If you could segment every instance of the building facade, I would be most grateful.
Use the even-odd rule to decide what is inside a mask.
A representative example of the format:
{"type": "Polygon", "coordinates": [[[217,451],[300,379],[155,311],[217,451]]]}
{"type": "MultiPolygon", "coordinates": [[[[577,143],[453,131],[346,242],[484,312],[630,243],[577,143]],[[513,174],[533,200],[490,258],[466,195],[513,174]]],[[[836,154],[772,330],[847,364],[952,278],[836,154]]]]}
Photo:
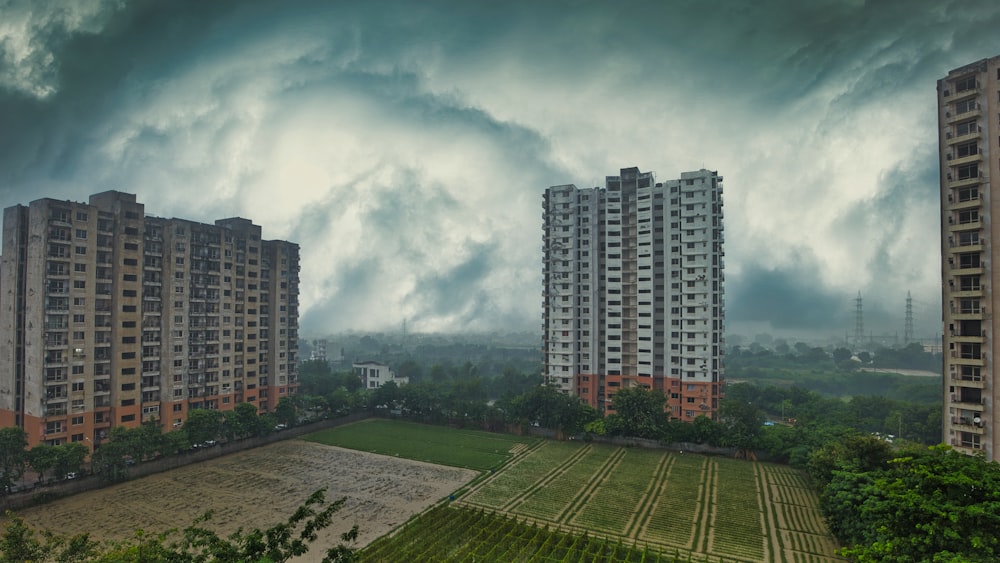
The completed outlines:
{"type": "Polygon", "coordinates": [[[399,377],[387,365],[373,361],[356,362],[352,365],[352,369],[355,375],[361,380],[363,388],[370,389],[376,389],[389,382],[393,382],[397,385],[404,385],[408,384],[408,377],[399,377]]]}
{"type": "Polygon", "coordinates": [[[680,179],[657,183],[652,173],[626,167],[618,176],[607,176],[604,188],[580,189],[573,185],[552,186],[545,192],[543,204],[543,372],[546,382],[578,396],[602,412],[613,412],[613,396],[619,389],[637,386],[664,391],[674,419],[690,421],[701,415],[715,417],[724,388],[724,306],[722,177],[708,169],[683,173],[680,179]]]}
{"type": "Polygon", "coordinates": [[[133,427],[154,418],[168,430],[182,425],[190,408],[227,410],[245,401],[263,411],[273,410],[279,399],[297,390],[299,248],[293,242],[261,240],[261,228],[242,218],[223,219],[211,224],[147,216],[134,194],[111,191],[92,195],[87,203],[42,199],[3,210],[3,252],[0,267],[0,425],[24,427],[30,444],[81,442],[92,448],[103,440],[112,426],[133,427]]]}
{"type": "Polygon", "coordinates": [[[1000,287],[1000,269],[993,268],[994,257],[1000,258],[1000,246],[991,243],[1000,230],[991,220],[994,215],[1000,216],[1000,202],[992,199],[993,178],[1000,180],[1000,102],[1000,56],[954,69],[937,82],[940,163],[943,333],[943,441],[966,453],[984,452],[988,460],[1000,459],[997,448],[1000,425],[994,410],[1000,392],[994,380],[996,326],[993,313],[997,308],[999,295],[993,292],[994,285],[1000,287]]]}

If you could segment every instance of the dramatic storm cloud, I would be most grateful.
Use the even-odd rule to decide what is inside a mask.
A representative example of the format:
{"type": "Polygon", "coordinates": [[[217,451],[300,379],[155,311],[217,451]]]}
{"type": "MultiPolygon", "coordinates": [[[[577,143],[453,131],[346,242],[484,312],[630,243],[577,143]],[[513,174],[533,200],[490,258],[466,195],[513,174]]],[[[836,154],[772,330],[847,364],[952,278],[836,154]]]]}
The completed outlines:
{"type": "Polygon", "coordinates": [[[913,294],[918,337],[940,331],[936,177],[935,80],[957,66],[1000,53],[1000,7],[991,1],[768,2],[351,2],[0,1],[0,206],[49,197],[85,201],[89,194],[111,188],[133,192],[151,214],[207,221],[230,216],[252,217],[268,237],[302,244],[302,325],[305,333],[398,327],[405,318],[414,331],[538,330],[540,316],[541,194],[551,184],[599,185],[622,167],[637,166],[667,180],[699,168],[718,170],[726,179],[728,323],[767,330],[840,333],[853,328],[853,300],[859,290],[865,298],[866,326],[881,332],[901,332],[907,290],[913,294]]]}

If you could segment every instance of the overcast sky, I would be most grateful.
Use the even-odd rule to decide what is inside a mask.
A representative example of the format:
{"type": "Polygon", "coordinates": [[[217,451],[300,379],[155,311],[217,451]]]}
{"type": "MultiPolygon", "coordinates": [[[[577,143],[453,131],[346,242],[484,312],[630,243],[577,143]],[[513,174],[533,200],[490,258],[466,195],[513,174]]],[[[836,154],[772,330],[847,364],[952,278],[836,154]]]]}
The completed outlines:
{"type": "Polygon", "coordinates": [[[862,292],[867,330],[902,334],[907,290],[913,293],[916,335],[929,338],[940,332],[935,80],[966,63],[1000,54],[1000,2],[984,1],[603,1],[449,2],[0,0],[0,207],[47,197],[85,201],[91,193],[111,189],[134,192],[149,214],[206,221],[241,215],[262,226],[265,238],[294,240],[302,246],[301,323],[304,335],[351,329],[398,329],[405,317],[411,331],[541,330],[541,195],[549,185],[596,186],[623,167],[639,166],[665,180],[705,167],[725,176],[727,324],[737,329],[842,335],[854,330],[854,298],[862,292]]]}

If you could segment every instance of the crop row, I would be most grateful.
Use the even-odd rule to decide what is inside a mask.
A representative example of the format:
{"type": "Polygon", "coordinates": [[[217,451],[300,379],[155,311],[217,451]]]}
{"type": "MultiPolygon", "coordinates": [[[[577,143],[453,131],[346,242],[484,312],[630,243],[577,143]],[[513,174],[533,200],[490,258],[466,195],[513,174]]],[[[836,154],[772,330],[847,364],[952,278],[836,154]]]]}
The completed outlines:
{"type": "Polygon", "coordinates": [[[628,470],[615,470],[598,487],[588,501],[576,515],[572,523],[614,534],[624,534],[628,524],[640,502],[647,494],[651,484],[651,479],[665,455],[662,451],[632,448],[627,450],[620,467],[628,467],[628,470]]]}
{"type": "Polygon", "coordinates": [[[667,480],[667,486],[657,500],[648,520],[645,530],[645,537],[651,540],[681,547],[690,548],[693,542],[694,522],[699,505],[699,482],[705,465],[705,458],[698,456],[675,455],[667,480]]]}
{"type": "Polygon", "coordinates": [[[560,517],[566,510],[572,501],[580,494],[591,478],[598,470],[608,462],[614,449],[607,446],[591,447],[586,454],[540,489],[536,491],[513,510],[518,513],[555,522],[560,521],[560,517]]]}
{"type": "Polygon", "coordinates": [[[763,514],[758,499],[757,484],[753,465],[739,461],[718,459],[713,461],[718,472],[716,483],[725,483],[725,486],[716,486],[715,514],[712,532],[712,552],[722,554],[760,559],[764,558],[764,540],[767,536],[765,527],[762,523],[763,514]]]}
{"type": "Polygon", "coordinates": [[[808,488],[809,484],[806,475],[800,471],[786,466],[770,465],[764,465],[763,470],[769,482],[777,485],[789,487],[808,488]]]}
{"type": "Polygon", "coordinates": [[[579,446],[562,442],[548,441],[530,454],[518,460],[468,495],[465,499],[469,503],[498,509],[504,507],[548,474],[554,466],[562,464],[571,456],[579,453],[579,446]]]}
{"type": "Polygon", "coordinates": [[[771,495],[775,502],[805,506],[812,506],[815,502],[815,495],[811,489],[805,488],[779,486],[771,484],[771,495]]]}
{"type": "Polygon", "coordinates": [[[825,533],[826,529],[825,525],[815,508],[784,504],[776,504],[775,506],[779,514],[779,527],[792,531],[821,534],[825,533]]]}
{"type": "Polygon", "coordinates": [[[393,535],[381,538],[358,553],[358,561],[406,561],[415,560],[552,562],[569,561],[617,561],[643,563],[678,563],[682,561],[719,561],[719,558],[693,558],[679,552],[667,553],[650,547],[584,534],[573,534],[519,521],[512,517],[466,507],[441,505],[429,511],[393,535]]]}
{"type": "Polygon", "coordinates": [[[829,537],[817,534],[800,533],[785,531],[780,531],[784,544],[794,550],[812,554],[818,554],[831,553],[835,547],[829,537]]]}

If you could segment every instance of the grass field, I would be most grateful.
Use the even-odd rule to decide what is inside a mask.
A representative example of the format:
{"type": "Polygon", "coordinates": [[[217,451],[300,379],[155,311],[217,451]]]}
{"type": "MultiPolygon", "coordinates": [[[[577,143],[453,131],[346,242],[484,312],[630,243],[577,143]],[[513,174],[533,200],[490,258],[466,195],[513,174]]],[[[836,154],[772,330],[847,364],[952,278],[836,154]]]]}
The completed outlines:
{"type": "Polygon", "coordinates": [[[655,560],[650,553],[672,560],[675,554],[697,561],[760,561],[828,563],[838,561],[836,546],[818,512],[816,495],[800,472],[784,466],[663,451],[574,442],[542,441],[388,421],[369,421],[322,436],[325,443],[458,466],[484,469],[506,465],[474,483],[450,506],[410,521],[398,534],[376,541],[363,560],[379,560],[383,557],[436,557],[448,560],[504,561],[549,561],[582,556],[588,559],[609,549],[625,555],[625,560],[655,560]],[[447,521],[462,522],[461,526],[442,525],[447,521]],[[465,510],[459,516],[446,510],[465,510]]]}
{"type": "Polygon", "coordinates": [[[513,457],[515,453],[540,442],[540,439],[470,430],[462,430],[398,421],[373,419],[305,435],[303,439],[323,444],[444,465],[484,471],[498,468],[513,457]]]}

